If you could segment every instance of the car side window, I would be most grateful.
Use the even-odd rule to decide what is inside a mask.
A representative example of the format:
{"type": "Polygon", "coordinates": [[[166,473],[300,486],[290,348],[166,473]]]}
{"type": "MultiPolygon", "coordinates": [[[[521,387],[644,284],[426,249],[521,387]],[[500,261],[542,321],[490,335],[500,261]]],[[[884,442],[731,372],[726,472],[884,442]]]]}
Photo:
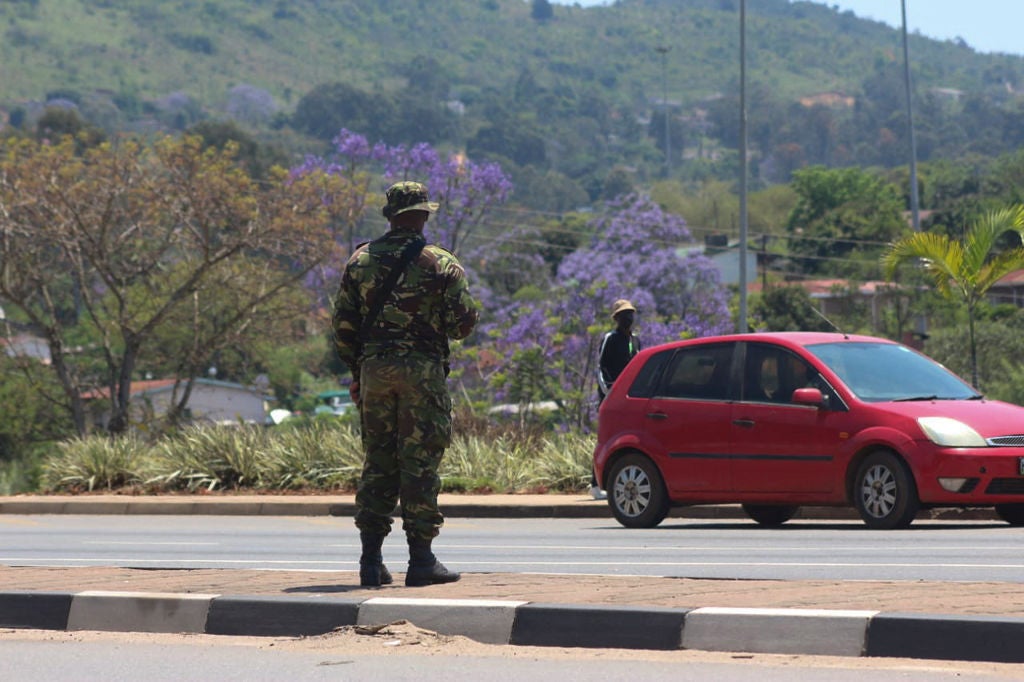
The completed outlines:
{"type": "Polygon", "coordinates": [[[678,349],[664,372],[657,395],[664,397],[706,400],[721,400],[730,397],[729,380],[733,344],[720,344],[678,349]]]}
{"type": "Polygon", "coordinates": [[[642,367],[628,390],[627,395],[634,398],[644,398],[653,396],[656,391],[658,382],[662,374],[662,370],[673,355],[673,351],[669,350],[652,355],[642,367]]]}
{"type": "Polygon", "coordinates": [[[785,349],[768,345],[748,344],[744,366],[743,400],[757,402],[791,403],[794,390],[801,388],[819,388],[828,403],[830,390],[820,374],[809,364],[801,358],[785,349]]]}

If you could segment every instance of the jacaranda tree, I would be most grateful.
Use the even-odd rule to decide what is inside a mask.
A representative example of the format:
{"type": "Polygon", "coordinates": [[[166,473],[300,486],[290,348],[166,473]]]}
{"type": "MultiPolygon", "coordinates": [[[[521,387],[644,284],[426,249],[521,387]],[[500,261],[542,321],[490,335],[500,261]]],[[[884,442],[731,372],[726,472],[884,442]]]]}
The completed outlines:
{"type": "Polygon", "coordinates": [[[633,194],[611,203],[594,221],[592,242],[564,258],[546,296],[511,302],[484,326],[494,350],[490,358],[505,360],[489,377],[500,398],[524,404],[542,399],[556,400],[572,425],[585,428],[592,416],[598,347],[602,333],[614,326],[608,316],[613,300],[628,297],[639,309],[639,331],[644,346],[680,339],[727,332],[732,326],[727,308],[727,293],[712,262],[703,255],[689,254],[682,248],[692,241],[683,219],[664,211],[646,195],[633,194]]]}
{"type": "MultiPolygon", "coordinates": [[[[370,145],[362,135],[343,129],[335,139],[333,153],[327,157],[310,157],[292,173],[299,176],[316,169],[348,178],[347,188],[362,187],[368,194],[359,215],[351,217],[352,234],[366,240],[384,231],[383,221],[367,208],[390,183],[401,180],[423,181],[441,207],[426,225],[427,238],[457,253],[469,272],[474,293],[484,306],[481,327],[453,356],[453,378],[460,383],[459,393],[487,402],[530,403],[553,400],[560,406],[565,424],[585,428],[593,417],[597,352],[601,334],[612,326],[608,311],[615,298],[630,298],[640,310],[640,331],[646,346],[684,337],[721,333],[731,328],[725,290],[712,263],[705,256],[688,254],[683,248],[692,241],[683,219],[663,210],[646,195],[630,195],[608,205],[584,230],[594,238],[562,259],[554,276],[544,261],[537,240],[528,236],[532,226],[496,228],[494,209],[506,201],[513,188],[507,176],[498,164],[478,164],[458,153],[444,157],[428,144],[406,146],[370,145]]],[[[341,270],[332,268],[316,286],[332,292],[341,270]]]]}

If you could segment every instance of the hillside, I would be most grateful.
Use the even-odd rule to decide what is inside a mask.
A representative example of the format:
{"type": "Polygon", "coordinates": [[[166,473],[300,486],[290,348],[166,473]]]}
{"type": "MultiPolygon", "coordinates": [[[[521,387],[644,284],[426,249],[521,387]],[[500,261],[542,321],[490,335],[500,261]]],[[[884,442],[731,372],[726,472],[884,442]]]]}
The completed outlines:
{"type": "MultiPolygon", "coordinates": [[[[418,56],[429,56],[440,64],[456,87],[482,89],[513,84],[524,67],[538,77],[592,84],[623,99],[661,94],[661,64],[655,46],[670,46],[667,71],[671,97],[691,102],[722,90],[737,77],[738,3],[734,0],[621,0],[613,6],[589,8],[554,6],[552,20],[531,20],[531,4],[524,0],[445,0],[444,5],[406,0],[220,0],[211,3],[194,0],[8,0],[0,4],[5,33],[0,49],[4,70],[3,103],[42,99],[47,92],[66,89],[101,90],[153,100],[183,90],[210,107],[222,103],[229,88],[243,82],[270,91],[286,108],[319,82],[344,81],[362,87],[398,87],[402,67],[418,56]]],[[[853,92],[878,55],[899,51],[899,33],[892,28],[814,3],[761,0],[748,6],[749,78],[792,96],[832,90],[853,92]]],[[[966,47],[913,35],[910,42],[919,85],[967,89],[992,78],[994,70],[1015,85],[1024,77],[1024,59],[979,54],[966,47]]]]}
{"type": "MultiPolygon", "coordinates": [[[[0,2],[2,83],[0,107],[17,126],[31,121],[49,99],[75,103],[86,118],[107,129],[185,128],[206,117],[233,117],[262,134],[289,128],[326,141],[341,123],[371,136],[407,143],[418,137],[565,176],[595,198],[613,167],[625,167],[643,181],[664,164],[663,112],[669,110],[675,165],[698,156],[709,168],[700,172],[728,177],[728,149],[734,149],[739,43],[738,0],[622,0],[606,7],[554,6],[542,0],[213,0],[8,0],[0,2]],[[425,119],[416,127],[383,118],[412,115],[425,119]],[[343,84],[343,90],[315,91],[331,84],[343,84]]],[[[899,159],[879,147],[897,148],[903,134],[899,31],[816,3],[760,0],[747,7],[748,80],[751,90],[751,142],[764,161],[765,182],[783,180],[791,168],[812,163],[893,165],[899,159]],[[868,110],[850,105],[859,99],[872,102],[868,110]],[[819,121],[801,120],[812,109],[819,121]]],[[[1017,140],[992,129],[983,144],[969,134],[975,124],[961,120],[966,100],[1012,111],[1024,82],[1024,58],[976,53],[966,46],[914,36],[910,40],[915,89],[921,102],[923,156],[984,153],[1017,140]]]]}

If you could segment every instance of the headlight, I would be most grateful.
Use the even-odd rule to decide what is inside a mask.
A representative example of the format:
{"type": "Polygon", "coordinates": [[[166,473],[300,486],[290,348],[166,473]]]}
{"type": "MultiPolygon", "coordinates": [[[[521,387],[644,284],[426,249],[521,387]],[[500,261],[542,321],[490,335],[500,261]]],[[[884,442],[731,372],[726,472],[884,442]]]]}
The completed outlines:
{"type": "Polygon", "coordinates": [[[944,417],[921,417],[916,420],[926,436],[934,443],[940,446],[951,447],[987,447],[987,442],[974,429],[957,420],[944,417]]]}

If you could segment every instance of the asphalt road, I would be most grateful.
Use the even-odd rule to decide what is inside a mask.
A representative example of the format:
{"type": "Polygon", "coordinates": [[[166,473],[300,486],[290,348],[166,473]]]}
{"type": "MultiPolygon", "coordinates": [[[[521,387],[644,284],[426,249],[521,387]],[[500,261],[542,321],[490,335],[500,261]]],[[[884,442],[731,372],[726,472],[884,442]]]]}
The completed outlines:
{"type": "Polygon", "coordinates": [[[358,680],[362,682],[422,682],[426,680],[512,682],[528,679],[569,681],[628,680],[692,682],[862,682],[865,678],[906,682],[1000,682],[1018,679],[1023,666],[974,662],[930,661],[676,651],[669,652],[569,649],[481,645],[456,638],[410,641],[395,639],[366,643],[339,636],[293,640],[272,640],[234,637],[127,633],[62,633],[24,631],[0,633],[0,668],[8,680],[136,682],[199,681],[358,680]]]}
{"type": "MultiPolygon", "coordinates": [[[[906,580],[1024,582],[1024,530],[996,522],[919,521],[905,531],[870,531],[857,521],[794,521],[779,529],[764,529],[750,522],[670,519],[654,530],[629,530],[607,519],[549,519],[449,518],[434,550],[448,566],[470,572],[631,575],[712,578],[796,580],[906,580]]],[[[356,570],[359,550],[358,535],[349,518],[328,517],[2,515],[0,519],[0,564],[12,566],[108,566],[158,568],[226,568],[308,570],[356,570]]],[[[384,559],[400,567],[407,555],[400,531],[385,544],[384,559]]]]}

